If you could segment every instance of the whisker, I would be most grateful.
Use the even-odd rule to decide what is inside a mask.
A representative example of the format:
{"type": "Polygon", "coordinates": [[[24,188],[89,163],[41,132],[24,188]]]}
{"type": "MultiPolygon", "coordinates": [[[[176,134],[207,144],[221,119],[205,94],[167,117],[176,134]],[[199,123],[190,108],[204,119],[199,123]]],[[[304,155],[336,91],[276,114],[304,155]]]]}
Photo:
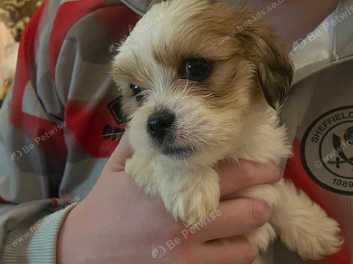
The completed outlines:
{"type": "Polygon", "coordinates": [[[181,92],[182,96],[186,96],[187,95],[187,91],[190,89],[189,84],[190,84],[189,80],[186,80],[186,82],[184,88],[182,90],[182,94],[181,92]]]}

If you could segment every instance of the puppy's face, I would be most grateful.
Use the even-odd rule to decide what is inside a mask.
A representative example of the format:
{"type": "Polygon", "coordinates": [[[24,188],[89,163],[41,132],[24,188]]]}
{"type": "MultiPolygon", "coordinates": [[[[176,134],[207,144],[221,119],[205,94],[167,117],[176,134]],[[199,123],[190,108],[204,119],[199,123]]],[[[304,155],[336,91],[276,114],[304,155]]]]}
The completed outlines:
{"type": "Polygon", "coordinates": [[[122,108],[128,120],[131,141],[135,150],[151,152],[179,159],[194,159],[204,162],[226,154],[244,141],[241,135],[253,105],[260,104],[276,108],[280,103],[291,82],[292,69],[285,52],[276,45],[274,33],[264,26],[261,21],[254,20],[254,14],[244,8],[235,8],[222,3],[205,0],[173,0],[154,5],[139,22],[126,40],[122,43],[113,64],[113,78],[122,93],[122,108]]]}

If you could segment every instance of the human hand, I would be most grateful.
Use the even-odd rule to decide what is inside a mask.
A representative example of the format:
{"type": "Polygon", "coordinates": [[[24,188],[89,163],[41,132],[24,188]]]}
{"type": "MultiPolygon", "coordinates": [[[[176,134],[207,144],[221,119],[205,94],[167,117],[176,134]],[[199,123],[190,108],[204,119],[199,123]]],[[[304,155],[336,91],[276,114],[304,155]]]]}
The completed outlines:
{"type": "MultiPolygon", "coordinates": [[[[177,222],[168,214],[159,198],[146,195],[124,171],[125,162],[133,153],[126,134],[104,168],[101,176],[87,197],[70,212],[63,225],[58,239],[57,258],[58,264],[105,263],[133,264],[138,263],[162,263],[225,264],[229,263],[250,264],[256,258],[258,250],[243,237],[244,234],[264,224],[269,218],[271,213],[269,208],[264,202],[245,198],[222,200],[219,205],[219,209],[206,225],[199,229],[186,229],[183,224],[177,222]]],[[[239,165],[222,162],[218,168],[222,197],[228,197],[244,188],[259,184],[272,183],[280,178],[280,170],[272,164],[261,165],[246,161],[241,161],[239,165]]]]}

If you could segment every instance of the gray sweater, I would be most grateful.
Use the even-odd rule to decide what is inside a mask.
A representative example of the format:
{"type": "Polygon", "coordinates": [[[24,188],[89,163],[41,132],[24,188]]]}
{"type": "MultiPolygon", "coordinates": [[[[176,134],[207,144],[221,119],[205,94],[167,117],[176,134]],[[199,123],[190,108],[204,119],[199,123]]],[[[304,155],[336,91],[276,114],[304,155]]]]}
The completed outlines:
{"type": "MultiPolygon", "coordinates": [[[[83,199],[95,183],[109,156],[119,142],[119,134],[125,129],[120,119],[118,94],[108,73],[115,41],[119,41],[138,18],[146,10],[148,1],[136,0],[126,1],[110,0],[82,1],[57,0],[48,2],[32,19],[21,42],[16,80],[0,111],[0,263],[36,263],[54,264],[56,260],[56,243],[58,231],[66,214],[76,205],[71,202],[83,199]],[[113,131],[118,136],[111,136],[113,131]]],[[[287,162],[286,177],[290,178],[316,201],[333,217],[339,221],[343,229],[346,242],[344,250],[325,263],[350,264],[353,250],[352,211],[353,177],[353,56],[353,0],[343,1],[336,11],[312,34],[294,48],[291,54],[297,67],[294,87],[282,115],[283,121],[287,124],[295,156],[287,162]]],[[[268,253],[268,264],[303,263],[277,242],[268,253]]]]}

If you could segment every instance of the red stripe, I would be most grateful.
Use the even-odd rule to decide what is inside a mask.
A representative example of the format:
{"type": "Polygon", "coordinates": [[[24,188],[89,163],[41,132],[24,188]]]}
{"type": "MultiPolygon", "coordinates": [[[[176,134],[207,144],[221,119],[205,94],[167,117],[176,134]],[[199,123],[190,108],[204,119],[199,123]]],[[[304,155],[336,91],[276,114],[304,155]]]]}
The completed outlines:
{"type": "MultiPolygon", "coordinates": [[[[318,203],[327,210],[331,207],[322,203],[323,199],[322,198],[326,196],[326,191],[317,185],[308,175],[302,165],[301,159],[300,148],[300,142],[296,139],[293,144],[293,150],[294,156],[288,160],[286,169],[285,173],[285,177],[290,178],[298,188],[304,190],[310,198],[318,203]]],[[[324,201],[327,202],[327,200],[324,201]]]]}
{"type": "MultiPolygon", "coordinates": [[[[42,14],[47,5],[46,1],[33,16],[25,29],[20,43],[18,59],[11,106],[11,122],[15,128],[26,133],[32,140],[37,137],[43,136],[46,133],[56,128],[57,124],[48,120],[36,117],[23,112],[23,98],[27,85],[31,80],[30,73],[34,72],[35,58],[35,43],[37,36],[37,32],[42,14]]],[[[54,155],[58,159],[64,160],[67,153],[64,140],[63,131],[58,132],[47,140],[42,142],[38,147],[51,151],[55,151],[54,155]]]]}
{"type": "Polygon", "coordinates": [[[103,25],[104,29],[108,31],[109,36],[112,41],[119,42],[121,39],[129,34],[131,29],[135,26],[136,23],[141,17],[126,6],[122,4],[113,6],[108,6],[100,10],[94,14],[97,23],[103,25]]]}
{"type": "Polygon", "coordinates": [[[105,6],[107,0],[82,0],[76,1],[68,2],[61,4],[57,12],[54,22],[50,38],[49,47],[49,61],[51,73],[54,80],[55,80],[55,73],[56,65],[62,44],[64,40],[67,33],[77,21],[89,13],[100,8],[105,6]]]}
{"type": "Polygon", "coordinates": [[[93,157],[102,158],[109,157],[116,147],[119,141],[119,136],[118,134],[116,140],[104,139],[103,134],[104,126],[109,125],[112,127],[124,128],[124,124],[118,124],[110,112],[108,108],[111,98],[107,98],[96,101],[85,102],[77,101],[69,101],[65,109],[65,118],[67,127],[74,136],[81,147],[93,157]]]}
{"type": "Polygon", "coordinates": [[[45,6],[45,3],[33,16],[24,31],[22,37],[19,49],[17,68],[14,85],[14,92],[12,100],[11,109],[11,119],[14,124],[18,124],[19,126],[24,127],[21,123],[22,107],[22,101],[25,89],[26,86],[30,79],[29,73],[32,69],[34,64],[34,46],[37,30],[41,16],[45,6]]]}

